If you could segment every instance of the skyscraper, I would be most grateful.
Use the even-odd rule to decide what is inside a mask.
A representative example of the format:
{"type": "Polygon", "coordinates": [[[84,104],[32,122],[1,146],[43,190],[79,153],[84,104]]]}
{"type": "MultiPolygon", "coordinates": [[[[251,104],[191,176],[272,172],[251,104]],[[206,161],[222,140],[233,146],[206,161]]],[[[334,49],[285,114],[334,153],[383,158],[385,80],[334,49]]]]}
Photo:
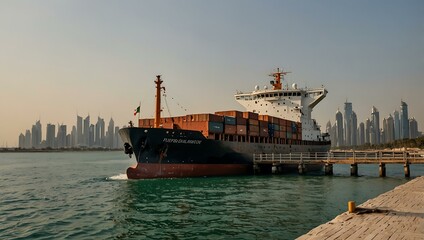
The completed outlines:
{"type": "Polygon", "coordinates": [[[77,130],[76,126],[73,126],[71,132],[70,136],[71,134],[70,146],[72,147],[76,147],[78,145],[77,142],[77,130]]]}
{"type": "Polygon", "coordinates": [[[90,117],[89,115],[84,119],[83,128],[83,144],[88,147],[89,145],[89,141],[90,125],[90,117]]]}
{"type": "Polygon", "coordinates": [[[395,139],[394,121],[394,119],[390,114],[386,121],[386,133],[385,131],[386,137],[386,143],[390,143],[394,141],[395,139]]]}
{"type": "Polygon", "coordinates": [[[63,148],[67,147],[67,129],[66,125],[60,125],[58,126],[57,139],[57,147],[59,148],[63,148]]]}
{"type": "Polygon", "coordinates": [[[337,142],[336,146],[339,147],[344,145],[343,139],[343,118],[342,113],[338,110],[337,109],[336,116],[337,136],[336,135],[337,142]]]}
{"type": "Polygon", "coordinates": [[[56,147],[55,140],[55,125],[51,124],[47,124],[46,137],[46,147],[50,148],[54,148],[56,147]]]}
{"type": "Polygon", "coordinates": [[[25,149],[25,135],[21,133],[19,136],[19,148],[23,149],[24,147],[25,149]]]}
{"type": "Polygon", "coordinates": [[[394,139],[396,140],[400,139],[400,124],[399,113],[396,109],[393,114],[394,122],[394,139]]]}
{"type": "Polygon", "coordinates": [[[369,118],[367,118],[365,124],[365,143],[371,143],[370,139],[371,135],[371,122],[369,118]]]}
{"type": "Polygon", "coordinates": [[[353,111],[352,110],[351,119],[351,127],[350,125],[351,133],[351,146],[357,146],[357,116],[355,112],[353,111]]]}
{"type": "MultiPolygon", "coordinates": [[[[352,144],[352,122],[351,124],[352,118],[352,103],[346,101],[345,103],[344,110],[344,136],[345,136],[344,140],[345,146],[351,146],[352,144]]],[[[356,129],[355,130],[356,132],[356,129]]]]}
{"type": "Polygon", "coordinates": [[[409,128],[410,132],[409,135],[411,139],[414,139],[418,137],[418,124],[416,120],[414,119],[416,118],[411,118],[409,121],[409,128]]]}
{"type": "Polygon", "coordinates": [[[105,124],[104,119],[103,119],[99,117],[98,116],[98,120],[95,127],[95,145],[104,147],[105,129],[105,124]]]}
{"type": "Polygon", "coordinates": [[[365,126],[363,122],[362,121],[359,125],[358,134],[358,145],[364,145],[365,143],[365,126]]]}
{"type": "Polygon", "coordinates": [[[83,140],[83,133],[82,135],[83,131],[82,122],[82,117],[81,117],[77,115],[77,128],[76,126],[77,130],[77,145],[82,145],[84,141],[83,140]]]}
{"type": "Polygon", "coordinates": [[[408,110],[408,106],[405,102],[401,101],[400,112],[400,137],[401,139],[405,139],[409,138],[409,127],[408,110]]]}
{"type": "Polygon", "coordinates": [[[371,127],[372,125],[371,132],[371,136],[375,135],[374,136],[374,142],[372,141],[373,139],[371,139],[371,144],[376,144],[376,145],[380,144],[380,132],[379,117],[379,113],[377,109],[373,105],[372,109],[371,118],[371,127]]]}
{"type": "Polygon", "coordinates": [[[32,148],[32,138],[30,130],[26,130],[25,137],[25,148],[27,149],[32,148]]]}
{"type": "Polygon", "coordinates": [[[40,121],[41,120],[38,120],[35,125],[32,126],[32,147],[35,148],[40,148],[41,144],[42,136],[42,127],[40,121]]]}
{"type": "Polygon", "coordinates": [[[111,118],[109,122],[107,136],[107,142],[106,147],[109,148],[113,148],[114,144],[114,122],[112,118],[111,118]]]}

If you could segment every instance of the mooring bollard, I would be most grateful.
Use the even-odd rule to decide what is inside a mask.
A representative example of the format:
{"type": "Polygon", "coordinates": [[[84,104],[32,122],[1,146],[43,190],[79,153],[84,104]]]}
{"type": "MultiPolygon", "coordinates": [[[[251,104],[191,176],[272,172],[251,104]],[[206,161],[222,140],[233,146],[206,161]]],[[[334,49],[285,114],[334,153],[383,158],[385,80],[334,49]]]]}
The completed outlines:
{"type": "Polygon", "coordinates": [[[350,213],[354,213],[356,209],[356,206],[354,201],[348,201],[348,212],[350,213]]]}

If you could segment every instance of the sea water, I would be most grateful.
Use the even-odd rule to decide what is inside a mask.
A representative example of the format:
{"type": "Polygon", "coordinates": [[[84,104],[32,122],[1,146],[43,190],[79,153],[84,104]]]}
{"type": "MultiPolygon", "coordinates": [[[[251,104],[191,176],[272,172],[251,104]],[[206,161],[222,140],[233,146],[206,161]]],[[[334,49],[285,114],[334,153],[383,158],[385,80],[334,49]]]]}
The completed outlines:
{"type": "MultiPolygon", "coordinates": [[[[125,174],[126,168],[135,163],[135,159],[128,159],[122,152],[63,152],[61,153],[0,153],[0,239],[293,239],[330,220],[347,209],[347,202],[352,200],[359,204],[408,181],[404,176],[402,165],[386,165],[388,177],[382,178],[378,177],[378,165],[359,165],[359,177],[350,177],[349,165],[334,165],[334,176],[325,176],[321,174],[309,174],[301,176],[297,174],[192,178],[174,179],[128,180],[125,174]]],[[[424,165],[411,165],[411,177],[424,175],[424,165]]]]}

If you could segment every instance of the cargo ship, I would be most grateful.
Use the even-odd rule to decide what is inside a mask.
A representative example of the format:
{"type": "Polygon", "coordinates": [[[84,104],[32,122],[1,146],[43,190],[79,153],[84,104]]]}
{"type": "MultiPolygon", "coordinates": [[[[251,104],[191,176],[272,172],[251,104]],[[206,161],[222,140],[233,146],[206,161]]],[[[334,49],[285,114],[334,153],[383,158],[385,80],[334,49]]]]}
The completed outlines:
{"type": "Polygon", "coordinates": [[[256,85],[254,91],[246,93],[238,92],[234,99],[247,109],[243,111],[232,110],[210,113],[190,114],[182,116],[168,117],[161,117],[161,94],[163,90],[161,75],[156,76],[156,106],[155,117],[150,119],[138,119],[138,127],[132,126],[120,129],[119,133],[124,143],[124,152],[130,156],[134,155],[137,163],[126,171],[128,179],[160,178],[193,177],[235,175],[249,174],[253,173],[253,153],[265,153],[326,152],[331,148],[328,133],[321,133],[320,127],[311,116],[313,108],[326,96],[327,91],[324,87],[313,89],[301,89],[295,84],[289,87],[288,84],[283,85],[284,77],[288,72],[278,70],[271,74],[273,78],[269,85],[261,89],[256,85]]]}

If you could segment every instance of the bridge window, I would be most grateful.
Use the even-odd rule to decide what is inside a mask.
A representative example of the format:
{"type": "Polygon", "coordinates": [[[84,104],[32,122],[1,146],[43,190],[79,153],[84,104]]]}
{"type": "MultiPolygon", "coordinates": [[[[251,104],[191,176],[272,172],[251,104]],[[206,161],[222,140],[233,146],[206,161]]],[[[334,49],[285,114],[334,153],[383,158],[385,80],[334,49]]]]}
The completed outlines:
{"type": "Polygon", "coordinates": [[[301,93],[299,92],[297,92],[297,96],[301,96],[301,93]]]}

